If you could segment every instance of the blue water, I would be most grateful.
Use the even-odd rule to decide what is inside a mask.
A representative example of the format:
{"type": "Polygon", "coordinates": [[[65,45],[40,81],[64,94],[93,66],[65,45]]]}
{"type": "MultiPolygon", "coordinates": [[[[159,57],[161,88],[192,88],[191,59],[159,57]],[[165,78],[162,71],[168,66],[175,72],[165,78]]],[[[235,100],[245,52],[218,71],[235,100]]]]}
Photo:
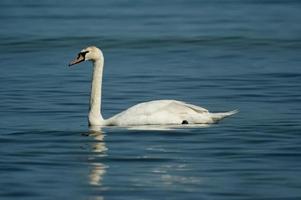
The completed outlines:
{"type": "Polygon", "coordinates": [[[218,199],[271,200],[279,199],[294,200],[301,199],[301,52],[301,2],[296,0],[246,0],[156,1],[79,1],[58,1],[52,0],[34,1],[0,0],[0,68],[0,199],[94,199],[130,199],[195,199],[214,200],[218,199]],[[105,67],[103,85],[103,116],[107,118],[139,102],[157,99],[178,99],[202,106],[213,112],[240,109],[238,114],[210,127],[167,130],[130,130],[122,128],[106,128],[91,131],[87,125],[87,117],[91,72],[90,62],[70,69],[67,65],[81,49],[92,44],[102,48],[105,58],[105,67]]]}

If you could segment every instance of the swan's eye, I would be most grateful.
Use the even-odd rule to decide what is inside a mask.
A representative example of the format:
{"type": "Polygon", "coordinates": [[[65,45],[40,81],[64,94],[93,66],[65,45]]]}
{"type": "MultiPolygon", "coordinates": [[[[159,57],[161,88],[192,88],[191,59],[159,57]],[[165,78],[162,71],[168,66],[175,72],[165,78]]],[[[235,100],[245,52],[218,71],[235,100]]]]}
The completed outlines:
{"type": "Polygon", "coordinates": [[[83,51],[85,52],[80,52],[78,55],[77,59],[79,59],[81,57],[85,58],[85,55],[90,51],[83,51]]]}

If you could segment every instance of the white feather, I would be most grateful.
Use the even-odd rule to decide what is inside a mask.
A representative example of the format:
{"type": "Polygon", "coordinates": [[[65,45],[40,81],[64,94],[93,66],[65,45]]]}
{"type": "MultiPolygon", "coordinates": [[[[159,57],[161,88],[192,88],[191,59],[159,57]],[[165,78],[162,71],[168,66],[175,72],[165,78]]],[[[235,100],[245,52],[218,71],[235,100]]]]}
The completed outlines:
{"type": "Polygon", "coordinates": [[[81,52],[85,52],[84,59],[78,60],[73,61],[70,65],[73,65],[85,60],[91,60],[94,66],[92,80],[92,84],[90,101],[89,120],[89,125],[118,126],[131,126],[154,125],[169,125],[192,124],[208,124],[215,123],[228,116],[235,114],[238,111],[234,111],[222,113],[211,113],[206,109],[198,106],[175,100],[156,100],[137,104],[118,114],[108,119],[103,119],[101,112],[101,97],[102,79],[104,58],[101,50],[93,46],[82,50],[81,52]]]}

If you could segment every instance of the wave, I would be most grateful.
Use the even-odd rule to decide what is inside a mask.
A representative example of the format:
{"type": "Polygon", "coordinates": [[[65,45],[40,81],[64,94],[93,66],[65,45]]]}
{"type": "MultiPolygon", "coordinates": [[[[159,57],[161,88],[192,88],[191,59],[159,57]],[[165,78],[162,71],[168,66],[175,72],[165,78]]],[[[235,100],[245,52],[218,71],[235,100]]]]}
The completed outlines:
{"type": "Polygon", "coordinates": [[[301,49],[301,38],[260,38],[241,36],[227,36],[223,37],[219,36],[202,36],[190,37],[174,36],[152,37],[142,37],[134,38],[128,37],[118,38],[98,36],[88,36],[68,37],[63,37],[35,38],[30,38],[25,40],[17,37],[1,37],[0,43],[3,48],[0,49],[1,53],[10,52],[24,52],[39,51],[43,49],[73,48],[78,46],[82,47],[93,44],[101,47],[107,49],[141,49],[173,47],[190,46],[190,47],[205,46],[227,47],[238,48],[251,48],[258,47],[278,49],[301,49]]]}

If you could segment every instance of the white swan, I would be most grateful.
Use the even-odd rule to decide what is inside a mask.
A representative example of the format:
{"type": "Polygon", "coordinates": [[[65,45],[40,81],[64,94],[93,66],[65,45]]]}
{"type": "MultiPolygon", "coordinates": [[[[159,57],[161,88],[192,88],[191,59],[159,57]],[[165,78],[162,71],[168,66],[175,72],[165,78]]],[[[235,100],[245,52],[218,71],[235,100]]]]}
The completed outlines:
{"type": "Polygon", "coordinates": [[[93,70],[92,82],[89,113],[88,117],[89,125],[94,126],[130,126],[153,125],[169,125],[192,124],[209,124],[214,123],[228,116],[235,114],[238,111],[233,111],[221,113],[211,113],[207,110],[201,107],[175,100],[158,100],[141,103],[131,107],[124,111],[108,119],[103,119],[101,112],[101,97],[102,81],[104,58],[101,50],[93,45],[80,51],[76,59],[69,64],[70,67],[83,61],[92,61],[94,69],[93,70]]]}

